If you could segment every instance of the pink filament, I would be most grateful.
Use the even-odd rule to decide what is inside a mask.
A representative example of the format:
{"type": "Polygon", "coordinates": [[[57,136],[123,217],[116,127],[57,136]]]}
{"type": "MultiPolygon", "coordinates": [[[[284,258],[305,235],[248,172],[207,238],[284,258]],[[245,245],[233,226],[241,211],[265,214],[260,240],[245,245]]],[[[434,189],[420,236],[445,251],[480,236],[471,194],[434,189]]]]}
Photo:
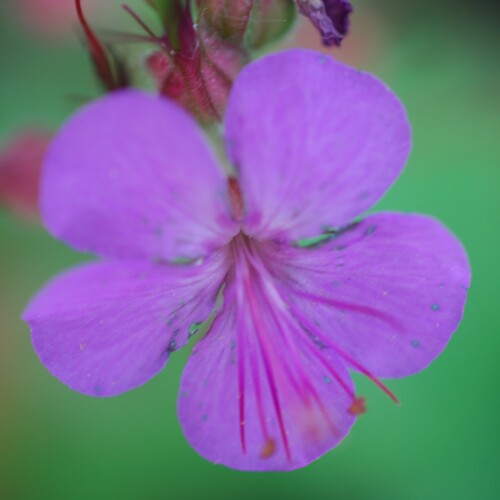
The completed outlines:
{"type": "Polygon", "coordinates": [[[388,395],[395,403],[399,404],[399,400],[383,383],[364,367],[359,363],[357,362],[334,343],[324,337],[322,332],[314,325],[310,322],[295,308],[291,306],[292,313],[303,326],[308,330],[314,333],[321,341],[325,346],[330,347],[336,351],[340,356],[366,376],[388,395]]]}
{"type": "Polygon", "coordinates": [[[281,435],[288,459],[290,460],[291,456],[280,405],[279,403],[275,379],[271,364],[269,360],[270,348],[268,340],[263,328],[260,317],[256,308],[255,298],[248,274],[245,277],[245,288],[247,292],[252,318],[254,321],[256,328],[257,335],[259,339],[259,344],[263,357],[264,366],[270,389],[274,407],[278,420],[281,435]]]}

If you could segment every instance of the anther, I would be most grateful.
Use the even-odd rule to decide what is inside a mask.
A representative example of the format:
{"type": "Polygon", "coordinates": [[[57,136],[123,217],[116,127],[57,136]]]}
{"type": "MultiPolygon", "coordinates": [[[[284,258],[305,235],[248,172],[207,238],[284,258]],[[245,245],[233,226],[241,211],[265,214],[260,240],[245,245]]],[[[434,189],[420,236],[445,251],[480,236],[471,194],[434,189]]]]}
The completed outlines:
{"type": "Polygon", "coordinates": [[[230,176],[228,179],[228,192],[231,209],[233,217],[236,221],[240,221],[243,217],[244,213],[244,205],[243,198],[240,186],[238,181],[236,177],[230,176]]]}
{"type": "Polygon", "coordinates": [[[276,450],[276,442],[272,438],[268,438],[263,447],[260,454],[260,458],[264,459],[268,459],[270,458],[275,454],[276,450]]]}
{"type": "Polygon", "coordinates": [[[366,413],[367,410],[366,405],[366,401],[364,397],[356,397],[353,401],[351,405],[347,411],[353,415],[354,415],[358,416],[366,413]]]}

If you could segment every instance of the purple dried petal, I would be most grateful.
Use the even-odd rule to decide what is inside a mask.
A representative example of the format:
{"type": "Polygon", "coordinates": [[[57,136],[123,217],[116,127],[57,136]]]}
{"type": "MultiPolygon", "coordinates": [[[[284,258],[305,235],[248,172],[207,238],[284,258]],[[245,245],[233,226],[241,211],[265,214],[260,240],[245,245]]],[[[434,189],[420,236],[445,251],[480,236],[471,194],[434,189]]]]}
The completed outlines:
{"type": "Polygon", "coordinates": [[[296,0],[301,13],[309,18],[314,25],[320,32],[324,45],[329,46],[333,45],[340,46],[343,39],[348,32],[349,26],[349,17],[353,9],[351,3],[346,0],[296,0]]]}

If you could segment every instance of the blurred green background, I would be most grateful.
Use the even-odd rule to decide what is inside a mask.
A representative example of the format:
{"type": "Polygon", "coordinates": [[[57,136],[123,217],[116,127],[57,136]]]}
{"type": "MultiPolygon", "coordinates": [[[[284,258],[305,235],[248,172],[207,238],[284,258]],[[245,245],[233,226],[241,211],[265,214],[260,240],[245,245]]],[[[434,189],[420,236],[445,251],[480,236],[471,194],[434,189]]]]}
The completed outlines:
{"type": "MultiPolygon", "coordinates": [[[[28,329],[18,318],[29,297],[51,276],[83,258],[49,236],[35,223],[27,223],[2,210],[0,216],[0,497],[7,499],[182,499],[327,498],[352,500],[499,499],[500,453],[499,329],[500,237],[500,32],[497,21],[500,10],[496,2],[482,2],[480,10],[473,2],[373,0],[355,2],[356,12],[352,20],[352,33],[336,56],[380,76],[398,93],[407,107],[414,131],[414,150],[406,172],[377,208],[428,213],[440,218],[461,238],[469,253],[473,270],[473,282],[463,323],[443,355],[426,371],[411,378],[388,382],[403,403],[398,408],[361,377],[357,377],[360,391],[368,397],[369,409],[340,446],[309,467],[292,473],[244,474],[208,463],[188,447],[176,416],[177,387],[187,353],[177,353],[162,374],[143,387],[114,399],[94,399],[74,393],[49,375],[32,350],[28,329]]],[[[55,129],[75,107],[71,95],[95,96],[96,90],[85,52],[77,40],[48,40],[30,35],[30,28],[8,9],[10,1],[2,0],[0,8],[0,141],[27,125],[40,124],[55,129]]],[[[298,36],[287,45],[316,45],[316,33],[301,27],[298,36]]],[[[119,1],[109,0],[120,16],[119,1]]]]}

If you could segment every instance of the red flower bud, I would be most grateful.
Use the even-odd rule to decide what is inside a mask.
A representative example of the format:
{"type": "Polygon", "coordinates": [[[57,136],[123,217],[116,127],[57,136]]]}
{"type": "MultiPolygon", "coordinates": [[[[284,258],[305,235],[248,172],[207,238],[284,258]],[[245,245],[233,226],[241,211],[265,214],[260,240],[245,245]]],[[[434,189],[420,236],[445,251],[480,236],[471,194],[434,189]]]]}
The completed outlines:
{"type": "Polygon", "coordinates": [[[40,173],[43,160],[47,147],[51,139],[51,134],[38,128],[21,132],[13,137],[0,151],[0,204],[4,205],[19,215],[26,218],[38,218],[38,198],[40,173]]]}
{"type": "MultiPolygon", "coordinates": [[[[160,93],[177,101],[201,121],[206,122],[221,119],[234,78],[249,58],[241,45],[231,40],[223,38],[215,27],[210,24],[206,16],[207,12],[200,7],[200,14],[196,24],[193,19],[189,2],[185,3],[179,0],[170,4],[170,12],[174,17],[164,22],[165,36],[155,38],[161,41],[160,48],[147,58],[146,63],[157,84],[160,93]]],[[[158,12],[163,12],[157,7],[158,12]]]]}

